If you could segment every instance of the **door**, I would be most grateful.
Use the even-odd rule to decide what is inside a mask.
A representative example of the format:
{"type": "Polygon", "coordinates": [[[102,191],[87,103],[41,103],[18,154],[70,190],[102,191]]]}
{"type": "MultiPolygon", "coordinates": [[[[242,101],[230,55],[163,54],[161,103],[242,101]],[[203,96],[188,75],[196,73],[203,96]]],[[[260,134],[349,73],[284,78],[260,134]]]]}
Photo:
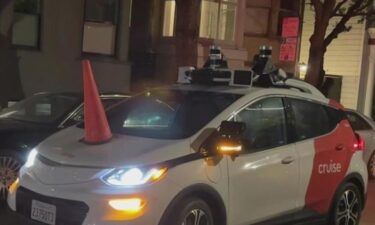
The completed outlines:
{"type": "Polygon", "coordinates": [[[287,108],[290,110],[294,117],[296,149],[299,156],[300,164],[300,194],[298,200],[298,205],[318,214],[323,215],[328,213],[335,193],[338,187],[344,179],[350,164],[353,153],[353,145],[355,138],[354,134],[342,111],[333,108],[323,104],[304,100],[291,98],[286,101],[287,108]]]}
{"type": "Polygon", "coordinates": [[[298,189],[298,160],[294,144],[288,144],[286,118],[282,98],[276,97],[270,97],[258,101],[241,110],[235,117],[235,121],[241,121],[246,123],[246,130],[243,136],[244,149],[244,153],[235,158],[228,159],[229,170],[230,214],[230,224],[239,225],[247,225],[251,223],[258,222],[292,211],[296,208],[296,200],[298,189]]]}

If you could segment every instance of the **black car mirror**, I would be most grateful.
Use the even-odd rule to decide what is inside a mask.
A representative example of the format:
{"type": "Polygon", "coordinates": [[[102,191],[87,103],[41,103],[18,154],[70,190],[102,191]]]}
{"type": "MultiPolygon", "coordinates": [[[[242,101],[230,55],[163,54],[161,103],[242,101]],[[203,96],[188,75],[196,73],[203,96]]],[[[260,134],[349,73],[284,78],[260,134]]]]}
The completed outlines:
{"type": "Polygon", "coordinates": [[[219,132],[219,136],[217,141],[216,148],[218,152],[224,155],[229,155],[234,156],[240,154],[240,152],[242,152],[243,145],[241,139],[242,135],[244,132],[246,128],[246,124],[241,122],[225,121],[223,121],[220,127],[219,132]]]}

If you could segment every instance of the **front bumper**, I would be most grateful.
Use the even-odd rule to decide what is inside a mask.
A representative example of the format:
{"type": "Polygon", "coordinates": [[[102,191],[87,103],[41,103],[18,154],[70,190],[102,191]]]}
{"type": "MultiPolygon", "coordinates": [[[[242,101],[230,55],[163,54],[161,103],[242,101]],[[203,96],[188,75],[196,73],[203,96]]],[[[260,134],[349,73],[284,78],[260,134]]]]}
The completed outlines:
{"type": "MultiPolygon", "coordinates": [[[[8,207],[21,216],[30,223],[31,207],[32,200],[36,200],[45,203],[55,205],[57,209],[56,216],[56,225],[146,225],[158,225],[163,213],[175,195],[180,190],[175,185],[165,180],[156,183],[149,187],[133,189],[111,189],[105,186],[100,182],[92,182],[83,184],[65,185],[46,185],[27,175],[21,179],[20,187],[8,196],[8,207]],[[132,218],[125,216],[112,208],[108,205],[108,201],[112,199],[126,198],[135,196],[140,197],[146,201],[146,205],[141,214],[132,218]],[[168,191],[164,188],[168,186],[168,191]]],[[[40,224],[32,220],[33,224],[40,224]]]]}

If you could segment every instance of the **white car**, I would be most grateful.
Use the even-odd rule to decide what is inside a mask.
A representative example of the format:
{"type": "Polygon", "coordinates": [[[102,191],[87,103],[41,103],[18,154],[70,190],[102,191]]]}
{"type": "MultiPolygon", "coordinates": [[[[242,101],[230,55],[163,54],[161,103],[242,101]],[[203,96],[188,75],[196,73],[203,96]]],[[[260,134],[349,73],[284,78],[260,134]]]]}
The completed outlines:
{"type": "Polygon", "coordinates": [[[346,110],[346,112],[348,119],[352,126],[353,130],[359,134],[364,138],[365,142],[364,160],[367,164],[368,166],[369,178],[371,179],[375,179],[375,125],[373,120],[366,116],[356,111],[352,110],[346,110]]]}
{"type": "Polygon", "coordinates": [[[49,138],[32,151],[26,164],[22,169],[19,179],[11,186],[7,204],[12,210],[30,220],[52,225],[237,225],[260,224],[313,224],[358,225],[367,190],[367,167],[363,160],[363,144],[361,138],[354,133],[340,105],[327,99],[313,87],[300,81],[290,80],[273,83],[244,77],[247,71],[235,71],[227,70],[218,72],[207,70],[192,76],[191,84],[181,84],[151,90],[129,99],[108,112],[108,123],[113,134],[96,143],[86,137],[90,123],[61,131],[49,138]]]}

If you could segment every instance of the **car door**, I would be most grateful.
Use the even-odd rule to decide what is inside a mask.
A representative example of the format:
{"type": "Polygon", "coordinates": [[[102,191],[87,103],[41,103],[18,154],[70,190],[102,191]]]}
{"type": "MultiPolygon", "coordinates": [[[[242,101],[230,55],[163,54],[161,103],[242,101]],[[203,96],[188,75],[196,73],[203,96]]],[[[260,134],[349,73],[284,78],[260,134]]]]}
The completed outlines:
{"type": "Polygon", "coordinates": [[[328,213],[334,195],[339,185],[343,180],[346,175],[347,170],[351,160],[353,145],[355,138],[354,134],[342,111],[336,109],[318,102],[308,101],[304,99],[288,98],[286,101],[286,105],[293,115],[294,121],[296,148],[300,162],[300,187],[298,201],[298,205],[302,208],[306,209],[319,215],[324,215],[328,213]]]}
{"type": "Polygon", "coordinates": [[[284,213],[292,211],[296,208],[296,200],[298,189],[298,181],[299,177],[298,166],[298,160],[294,144],[288,144],[286,116],[281,97],[269,97],[254,102],[238,112],[234,118],[236,121],[240,121],[246,123],[246,130],[243,135],[244,151],[237,157],[229,159],[229,183],[231,224],[238,225],[246,225],[265,220],[271,219],[284,213]]]}

